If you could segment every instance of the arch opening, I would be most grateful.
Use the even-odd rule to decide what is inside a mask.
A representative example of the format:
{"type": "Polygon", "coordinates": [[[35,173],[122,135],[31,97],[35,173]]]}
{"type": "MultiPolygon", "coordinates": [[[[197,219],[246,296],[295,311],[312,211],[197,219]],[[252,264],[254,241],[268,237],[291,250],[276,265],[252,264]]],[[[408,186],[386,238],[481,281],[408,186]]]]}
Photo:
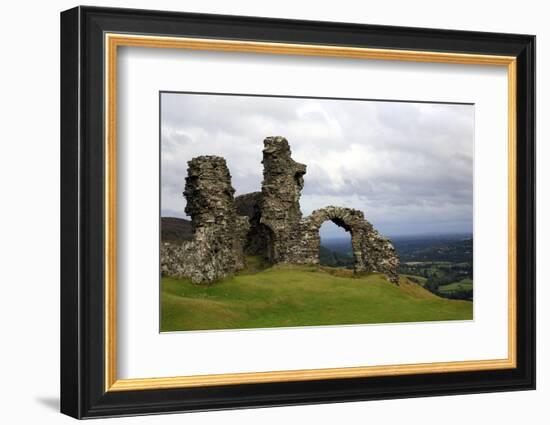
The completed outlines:
{"type": "Polygon", "coordinates": [[[345,224],[341,219],[333,218],[323,222],[319,228],[319,235],[320,239],[319,250],[319,264],[323,266],[343,268],[353,270],[355,263],[355,258],[352,246],[352,236],[350,227],[345,224]]]}

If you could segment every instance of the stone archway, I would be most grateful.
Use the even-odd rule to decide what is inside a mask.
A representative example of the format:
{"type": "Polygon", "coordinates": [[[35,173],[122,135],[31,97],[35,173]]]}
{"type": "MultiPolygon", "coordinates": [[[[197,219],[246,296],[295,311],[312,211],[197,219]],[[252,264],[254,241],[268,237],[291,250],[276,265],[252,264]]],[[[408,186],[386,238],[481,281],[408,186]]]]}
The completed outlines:
{"type": "Polygon", "coordinates": [[[350,208],[329,206],[314,211],[312,214],[302,220],[302,258],[304,263],[311,264],[319,264],[319,256],[320,240],[319,229],[324,222],[331,221],[350,233],[354,259],[354,272],[360,272],[378,271],[385,274],[391,282],[398,283],[397,269],[399,262],[393,246],[389,240],[382,237],[364,217],[363,212],[350,208]]]}
{"type": "Polygon", "coordinates": [[[366,271],[365,260],[361,249],[361,238],[364,233],[365,222],[363,212],[348,208],[330,206],[316,210],[302,221],[304,248],[304,258],[307,263],[314,264],[319,264],[319,259],[320,237],[319,231],[322,224],[327,221],[331,221],[351,234],[351,242],[355,261],[354,266],[354,271],[366,271]]]}

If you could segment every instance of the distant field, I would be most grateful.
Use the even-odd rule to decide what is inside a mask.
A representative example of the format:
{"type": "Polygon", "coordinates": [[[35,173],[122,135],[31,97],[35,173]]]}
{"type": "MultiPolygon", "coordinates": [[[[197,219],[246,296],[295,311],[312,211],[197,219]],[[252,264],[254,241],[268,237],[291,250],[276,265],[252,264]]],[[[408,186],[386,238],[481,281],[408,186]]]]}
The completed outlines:
{"type": "Polygon", "coordinates": [[[414,283],[417,283],[423,286],[424,286],[425,282],[426,284],[427,278],[424,278],[426,277],[415,275],[400,275],[401,277],[406,278],[407,278],[414,283]]]}
{"type": "Polygon", "coordinates": [[[460,280],[462,281],[452,283],[450,284],[439,286],[438,290],[443,293],[448,292],[446,293],[450,293],[462,290],[472,290],[473,286],[473,282],[472,279],[467,278],[465,279],[460,280]]]}
{"type": "Polygon", "coordinates": [[[370,274],[359,277],[352,276],[351,272],[341,269],[292,266],[265,268],[258,259],[249,258],[249,265],[247,270],[233,277],[209,286],[194,285],[187,279],[162,278],[161,309],[161,331],[256,328],[351,324],[454,320],[472,319],[472,302],[444,299],[431,293],[402,276],[399,287],[390,283],[380,274],[370,274]]]}

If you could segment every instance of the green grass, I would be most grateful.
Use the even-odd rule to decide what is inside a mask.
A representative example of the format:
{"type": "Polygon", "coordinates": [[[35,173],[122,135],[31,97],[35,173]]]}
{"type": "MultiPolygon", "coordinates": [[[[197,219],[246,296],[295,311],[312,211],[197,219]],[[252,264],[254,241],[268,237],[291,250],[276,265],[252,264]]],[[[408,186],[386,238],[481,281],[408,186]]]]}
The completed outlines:
{"type": "Polygon", "coordinates": [[[356,278],[347,270],[298,266],[280,266],[268,268],[259,260],[250,257],[246,270],[232,277],[208,286],[195,285],[186,279],[162,278],[161,311],[161,331],[256,328],[379,323],[446,320],[472,320],[472,302],[443,299],[402,277],[399,286],[391,284],[380,274],[365,274],[356,278]]]}
{"type": "Polygon", "coordinates": [[[438,289],[439,292],[444,293],[450,293],[462,290],[471,290],[473,287],[473,283],[472,279],[466,278],[458,282],[454,282],[449,284],[440,286],[438,289]]]}
{"type": "Polygon", "coordinates": [[[413,282],[417,281],[420,285],[424,286],[426,282],[428,279],[425,277],[417,275],[402,274],[400,276],[408,279],[413,282]]]}

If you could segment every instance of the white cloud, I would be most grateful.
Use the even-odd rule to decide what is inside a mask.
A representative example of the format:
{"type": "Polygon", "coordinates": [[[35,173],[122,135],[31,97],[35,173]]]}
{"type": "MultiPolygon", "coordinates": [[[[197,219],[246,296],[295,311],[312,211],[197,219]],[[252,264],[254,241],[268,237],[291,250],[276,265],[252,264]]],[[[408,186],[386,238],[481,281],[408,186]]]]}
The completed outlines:
{"type": "Polygon", "coordinates": [[[392,234],[435,232],[468,232],[472,231],[473,147],[474,106],[460,105],[396,102],[335,100],[163,93],[162,98],[161,133],[162,153],[161,165],[162,181],[161,203],[162,215],[185,217],[185,200],[182,195],[188,160],[199,155],[219,155],[226,158],[237,194],[260,190],[262,177],[262,159],[263,138],[280,134],[289,140],[294,159],[308,165],[301,205],[304,214],[329,204],[347,206],[363,210],[367,218],[383,233],[392,234]]]}

